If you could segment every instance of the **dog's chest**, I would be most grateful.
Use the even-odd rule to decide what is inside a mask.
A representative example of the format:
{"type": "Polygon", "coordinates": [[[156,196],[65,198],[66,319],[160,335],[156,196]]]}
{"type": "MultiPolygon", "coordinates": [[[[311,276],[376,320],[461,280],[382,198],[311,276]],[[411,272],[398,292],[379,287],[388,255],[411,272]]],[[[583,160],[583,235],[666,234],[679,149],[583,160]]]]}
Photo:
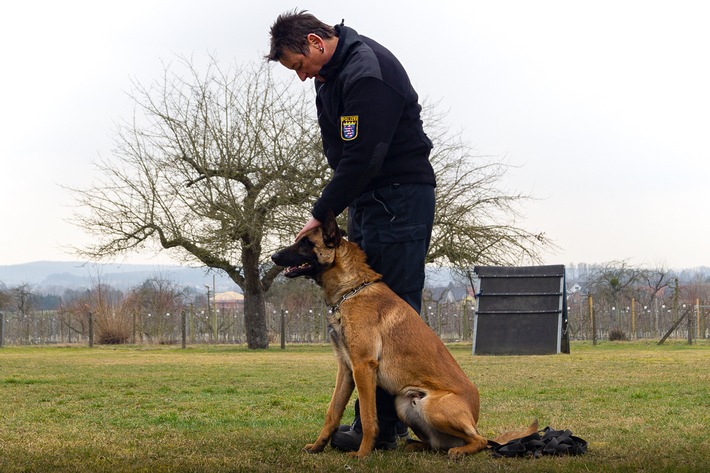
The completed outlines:
{"type": "Polygon", "coordinates": [[[340,312],[336,311],[327,316],[328,326],[328,334],[336,356],[351,366],[349,351],[347,345],[340,312]]]}
{"type": "Polygon", "coordinates": [[[332,343],[337,346],[342,345],[344,341],[343,334],[343,329],[341,317],[341,313],[339,311],[335,311],[330,313],[327,317],[328,327],[328,334],[332,343]]]}

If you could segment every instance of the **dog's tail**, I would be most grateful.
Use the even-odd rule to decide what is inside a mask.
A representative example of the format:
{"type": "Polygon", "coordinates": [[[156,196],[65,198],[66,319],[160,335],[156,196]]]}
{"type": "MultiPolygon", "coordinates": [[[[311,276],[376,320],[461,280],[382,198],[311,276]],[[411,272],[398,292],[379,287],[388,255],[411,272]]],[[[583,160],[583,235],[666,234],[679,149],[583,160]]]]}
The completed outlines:
{"type": "Polygon", "coordinates": [[[539,431],[538,421],[537,417],[527,429],[518,431],[507,432],[500,435],[492,440],[498,444],[502,445],[511,441],[531,435],[539,431]]]}

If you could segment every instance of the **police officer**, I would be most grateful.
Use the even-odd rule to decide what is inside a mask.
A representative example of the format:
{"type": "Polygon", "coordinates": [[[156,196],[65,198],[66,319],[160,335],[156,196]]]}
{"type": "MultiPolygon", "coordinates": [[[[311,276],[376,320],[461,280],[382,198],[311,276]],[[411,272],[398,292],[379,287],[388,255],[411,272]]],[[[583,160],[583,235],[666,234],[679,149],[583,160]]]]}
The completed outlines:
{"type": "MultiPolygon", "coordinates": [[[[267,59],[278,62],[295,72],[301,80],[314,79],[318,118],[325,155],[334,174],[313,207],[311,216],[296,238],[321,225],[330,209],[336,216],[348,208],[348,237],[365,251],[368,263],[399,296],[420,313],[424,275],[424,268],[433,224],[435,175],[429,160],[432,143],[423,131],[418,98],[402,65],[390,51],[375,41],[342,24],[331,27],[304,10],[281,14],[270,28],[271,48],[267,59]]],[[[406,436],[406,427],[399,423],[392,397],[379,387],[376,394],[379,430],[375,448],[388,449],[396,448],[396,435],[406,436]]],[[[332,438],[332,445],[343,450],[357,451],[362,437],[358,403],[356,403],[356,418],[351,426],[343,426],[332,438]]]]}

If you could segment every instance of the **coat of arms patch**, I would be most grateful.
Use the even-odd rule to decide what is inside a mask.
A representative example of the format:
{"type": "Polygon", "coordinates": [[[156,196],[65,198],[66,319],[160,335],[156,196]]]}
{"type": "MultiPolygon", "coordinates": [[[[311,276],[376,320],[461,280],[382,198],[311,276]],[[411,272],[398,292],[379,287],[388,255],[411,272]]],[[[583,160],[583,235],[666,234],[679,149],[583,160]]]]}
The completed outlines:
{"type": "Polygon", "coordinates": [[[358,133],[358,116],[357,115],[353,116],[340,116],[341,132],[341,138],[345,141],[349,141],[353,140],[357,137],[358,133]]]}

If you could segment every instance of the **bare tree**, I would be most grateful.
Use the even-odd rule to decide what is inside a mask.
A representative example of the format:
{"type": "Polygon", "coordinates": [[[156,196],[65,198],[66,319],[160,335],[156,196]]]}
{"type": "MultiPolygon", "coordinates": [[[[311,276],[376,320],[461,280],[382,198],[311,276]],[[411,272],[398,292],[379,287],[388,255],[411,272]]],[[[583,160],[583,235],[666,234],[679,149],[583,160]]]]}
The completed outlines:
{"type": "Polygon", "coordinates": [[[164,78],[148,89],[136,83],[132,98],[141,113],[132,122],[119,125],[114,159],[101,161],[97,166],[104,180],[87,189],[75,189],[82,212],[77,213],[77,223],[97,238],[97,244],[79,249],[79,253],[94,260],[144,248],[158,242],[163,249],[177,249],[172,254],[188,262],[198,261],[208,267],[224,271],[244,292],[246,338],[250,348],[268,348],[264,295],[281,269],[268,263],[267,257],[275,247],[292,238],[307,217],[310,203],[319,193],[327,176],[327,163],[321,156],[320,139],[311,97],[304,91],[295,94],[285,84],[276,84],[266,64],[223,70],[213,59],[203,75],[187,60],[180,60],[184,75],[166,66],[164,78]]]}
{"type": "Polygon", "coordinates": [[[3,310],[7,308],[11,305],[13,299],[10,290],[3,284],[5,283],[0,282],[0,310],[3,310]]]}
{"type": "Polygon", "coordinates": [[[622,294],[628,298],[643,276],[643,270],[629,265],[628,261],[612,261],[604,264],[598,267],[594,275],[590,285],[597,294],[607,299],[613,314],[610,314],[610,325],[613,329],[622,330],[622,322],[621,318],[622,308],[620,305],[622,294]]]}
{"type": "Polygon", "coordinates": [[[655,332],[659,332],[659,314],[657,306],[659,297],[662,297],[662,291],[669,287],[671,282],[675,276],[673,272],[667,269],[663,266],[660,266],[654,269],[646,270],[641,272],[641,278],[645,283],[645,289],[647,289],[649,294],[647,307],[651,308],[654,315],[654,328],[655,332]]]}
{"type": "Polygon", "coordinates": [[[36,296],[30,284],[28,283],[24,283],[11,288],[10,293],[11,297],[14,302],[14,306],[13,309],[19,314],[23,316],[27,315],[35,309],[36,301],[36,296]]]}
{"type": "Polygon", "coordinates": [[[74,294],[75,297],[69,298],[65,297],[60,306],[58,312],[58,320],[61,326],[59,331],[70,343],[74,336],[88,336],[88,311],[92,309],[90,302],[89,290],[79,294],[74,294]]]}
{"type": "Polygon", "coordinates": [[[174,342],[173,338],[179,329],[180,315],[185,303],[186,289],[180,287],[174,282],[158,274],[157,276],[147,279],[139,286],[130,291],[127,295],[124,302],[124,311],[132,316],[134,320],[138,319],[138,324],[142,335],[150,337],[154,335],[159,342],[174,342]]]}
{"type": "Polygon", "coordinates": [[[475,265],[512,265],[539,261],[539,253],[543,246],[553,246],[543,233],[534,233],[520,227],[517,223],[520,213],[520,205],[531,197],[523,194],[505,192],[501,182],[509,167],[503,160],[475,154],[473,149],[462,137],[460,133],[452,133],[445,123],[444,116],[431,105],[424,107],[424,119],[428,134],[434,143],[431,159],[437,178],[435,222],[430,249],[427,258],[428,263],[450,264],[465,273],[475,265]]]}

